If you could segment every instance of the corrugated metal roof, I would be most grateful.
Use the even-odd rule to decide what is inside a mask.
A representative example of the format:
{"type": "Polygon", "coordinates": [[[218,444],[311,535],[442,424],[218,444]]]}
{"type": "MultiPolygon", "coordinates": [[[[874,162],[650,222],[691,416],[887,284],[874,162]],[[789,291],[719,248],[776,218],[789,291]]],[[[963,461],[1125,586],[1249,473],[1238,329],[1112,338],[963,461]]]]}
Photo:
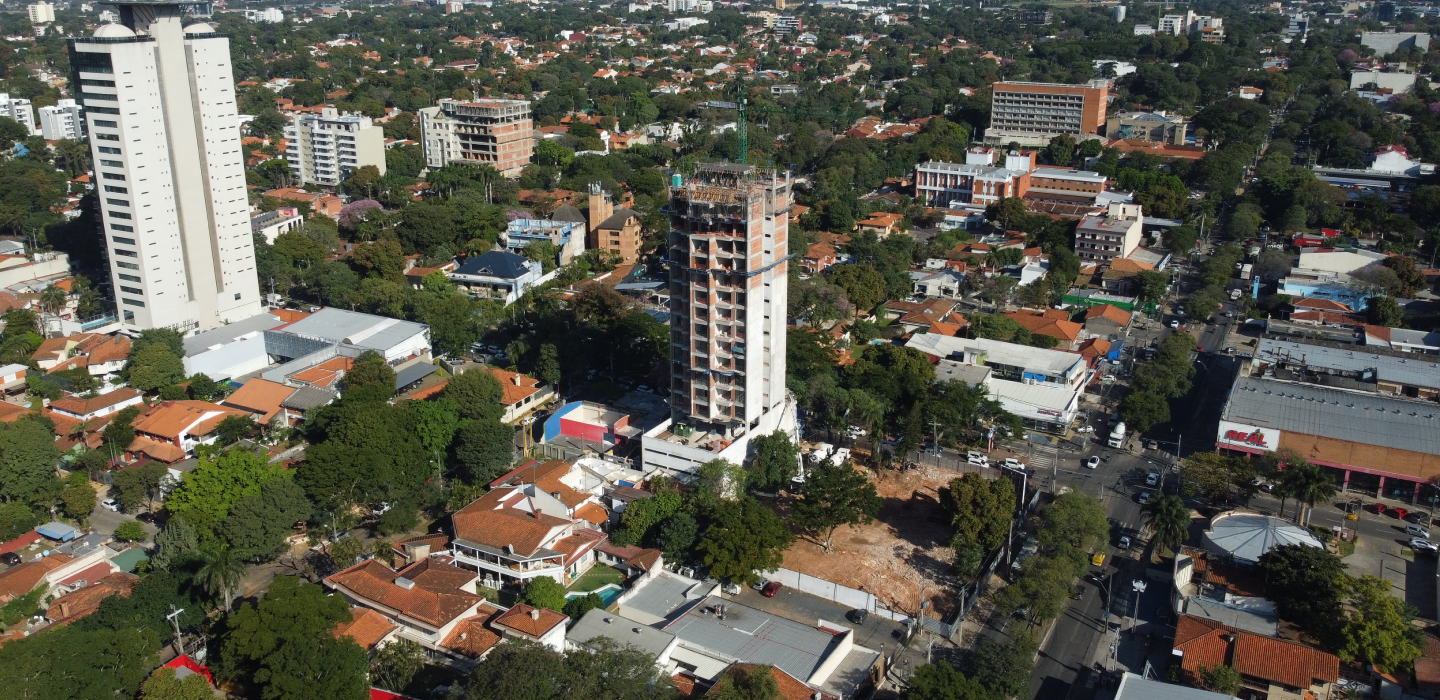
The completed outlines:
{"type": "Polygon", "coordinates": [[[624,605],[661,618],[666,618],[673,612],[690,601],[684,594],[697,582],[662,572],[643,585],[643,588],[626,601],[624,605]]]}
{"type": "Polygon", "coordinates": [[[1254,377],[1240,377],[1236,381],[1222,416],[1223,420],[1297,433],[1440,456],[1440,407],[1432,402],[1403,399],[1254,377]]]}
{"type": "Polygon", "coordinates": [[[774,665],[797,679],[809,679],[838,643],[839,636],[718,597],[710,596],[665,628],[685,643],[713,651],[742,662],[774,665]],[[723,621],[710,610],[716,605],[724,605],[726,610],[723,621]]]}
{"type": "Polygon", "coordinates": [[[1116,692],[1114,700],[1235,700],[1234,696],[1217,693],[1206,690],[1146,679],[1136,674],[1126,672],[1116,692]]]}
{"type": "Polygon", "coordinates": [[[417,363],[402,369],[396,373],[396,389],[397,391],[437,371],[439,368],[434,365],[426,363],[417,363]]]}
{"type": "Polygon", "coordinates": [[[1404,356],[1396,356],[1387,352],[1375,352],[1362,346],[1351,346],[1336,348],[1269,338],[1260,340],[1256,353],[1257,360],[1270,363],[1304,364],[1309,367],[1359,372],[1372,368],[1376,370],[1379,381],[1400,383],[1408,386],[1440,388],[1440,357],[1408,353],[1404,356]]]}
{"type": "Polygon", "coordinates": [[[302,336],[316,337],[332,343],[343,343],[384,352],[416,335],[427,331],[428,325],[328,307],[320,310],[286,327],[285,332],[302,336]]]}
{"type": "Polygon", "coordinates": [[[591,609],[566,634],[566,640],[583,645],[599,637],[604,637],[615,641],[623,645],[631,645],[652,656],[657,656],[664,652],[676,636],[672,634],[602,609],[591,609]]]}

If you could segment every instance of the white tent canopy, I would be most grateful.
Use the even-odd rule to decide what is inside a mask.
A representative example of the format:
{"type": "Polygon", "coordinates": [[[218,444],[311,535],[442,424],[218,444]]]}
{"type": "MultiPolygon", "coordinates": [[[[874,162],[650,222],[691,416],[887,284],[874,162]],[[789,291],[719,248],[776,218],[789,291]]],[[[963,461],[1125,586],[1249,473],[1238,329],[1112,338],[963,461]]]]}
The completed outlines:
{"type": "Polygon", "coordinates": [[[1254,513],[1230,512],[1218,515],[1212,520],[1210,529],[1204,533],[1204,542],[1207,549],[1213,552],[1227,554],[1239,563],[1254,563],[1273,547],[1289,545],[1303,545],[1321,548],[1322,544],[1313,534],[1290,522],[1280,518],[1254,513]]]}

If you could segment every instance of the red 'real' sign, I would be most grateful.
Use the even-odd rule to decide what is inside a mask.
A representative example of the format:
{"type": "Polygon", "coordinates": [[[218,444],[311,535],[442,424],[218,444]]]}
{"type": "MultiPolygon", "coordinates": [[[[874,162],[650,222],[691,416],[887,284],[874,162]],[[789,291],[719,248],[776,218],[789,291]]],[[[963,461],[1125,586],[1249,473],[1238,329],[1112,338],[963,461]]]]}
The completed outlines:
{"type": "Polygon", "coordinates": [[[1265,440],[1265,437],[1261,431],[1257,429],[1252,433],[1248,433],[1238,430],[1230,430],[1225,433],[1225,439],[1228,441],[1247,444],[1263,448],[1268,447],[1265,440]]]}

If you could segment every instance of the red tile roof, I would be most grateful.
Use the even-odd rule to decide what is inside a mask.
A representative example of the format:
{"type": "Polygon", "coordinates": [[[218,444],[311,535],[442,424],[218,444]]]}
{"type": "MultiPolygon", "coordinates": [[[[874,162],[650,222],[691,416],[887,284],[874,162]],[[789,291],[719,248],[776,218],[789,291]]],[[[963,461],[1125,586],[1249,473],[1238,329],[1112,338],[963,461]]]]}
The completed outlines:
{"type": "Polygon", "coordinates": [[[140,396],[140,392],[129,387],[125,387],[91,398],[85,399],[73,397],[67,397],[51,402],[50,408],[77,415],[84,416],[109,407],[140,396]]]}
{"type": "Polygon", "coordinates": [[[474,616],[461,620],[441,643],[443,647],[448,648],[471,658],[479,658],[500,642],[501,636],[489,628],[490,622],[501,613],[501,609],[487,603],[480,606],[474,616]]]}
{"type": "Polygon", "coordinates": [[[1038,314],[1034,312],[1024,311],[1005,313],[1006,317],[1012,319],[1032,333],[1044,335],[1056,338],[1066,344],[1073,343],[1078,337],[1083,328],[1081,324],[1058,318],[1047,312],[1038,314]]]}
{"type": "Polygon", "coordinates": [[[1132,314],[1117,307],[1109,304],[1102,304],[1097,306],[1093,306],[1088,309],[1085,317],[1087,322],[1093,319],[1106,319],[1122,325],[1126,325],[1130,323],[1132,314]]]}
{"type": "Polygon", "coordinates": [[[333,632],[337,638],[348,636],[364,649],[369,650],[397,627],[395,623],[377,611],[368,608],[358,607],[352,607],[352,621],[348,623],[340,623],[333,632]]]}
{"type": "Polygon", "coordinates": [[[103,599],[116,594],[126,597],[130,595],[139,579],[135,575],[123,572],[115,572],[104,576],[85,587],[60,597],[51,602],[47,609],[45,616],[58,625],[67,624],[96,611],[103,599]]]}
{"type": "Polygon", "coordinates": [[[529,497],[520,492],[518,487],[496,488],[452,515],[456,537],[497,549],[513,548],[518,555],[529,556],[571,524],[570,520],[559,518],[534,511],[523,510],[515,506],[527,501],[529,497]]]}
{"type": "Polygon", "coordinates": [[[497,368],[487,368],[499,381],[503,390],[502,403],[508,406],[517,404],[527,397],[537,392],[539,381],[525,375],[497,368]]]}
{"type": "Polygon", "coordinates": [[[1182,667],[1188,683],[1198,684],[1200,666],[1232,665],[1242,675],[1293,687],[1308,688],[1316,681],[1333,683],[1339,679],[1339,660],[1335,656],[1304,645],[1275,638],[1257,635],[1210,620],[1183,615],[1177,626],[1174,648],[1183,652],[1182,667]]]}
{"type": "MultiPolygon", "coordinates": [[[[447,574],[433,576],[410,578],[414,585],[407,589],[395,581],[402,575],[372,558],[329,577],[324,581],[332,587],[343,587],[357,597],[373,602],[407,616],[434,626],[444,626],[484,599],[450,585],[460,577],[447,574]]],[[[473,581],[475,575],[446,564],[430,564],[429,566],[450,567],[473,581]]]]}
{"type": "Polygon", "coordinates": [[[1353,309],[1346,304],[1334,300],[1321,298],[1302,298],[1291,300],[1291,306],[1298,309],[1301,308],[1346,313],[1353,313],[1353,309]]]}
{"type": "Polygon", "coordinates": [[[493,619],[493,624],[498,627],[504,627],[530,636],[537,639],[543,636],[557,626],[565,623],[569,618],[564,614],[544,608],[537,609],[523,603],[519,603],[502,614],[493,619]]]}
{"type": "Polygon", "coordinates": [[[281,403],[297,390],[293,387],[259,378],[252,378],[224,400],[223,405],[242,409],[260,414],[259,421],[267,425],[271,419],[282,410],[281,403]]]}

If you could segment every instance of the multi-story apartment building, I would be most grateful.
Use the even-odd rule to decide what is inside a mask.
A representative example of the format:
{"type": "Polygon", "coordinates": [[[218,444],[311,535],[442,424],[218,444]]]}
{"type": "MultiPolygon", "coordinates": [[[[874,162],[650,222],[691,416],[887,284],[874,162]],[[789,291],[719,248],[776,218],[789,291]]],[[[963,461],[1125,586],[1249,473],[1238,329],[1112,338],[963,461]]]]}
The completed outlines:
{"type": "Polygon", "coordinates": [[[639,213],[627,208],[615,209],[610,197],[598,183],[591,183],[589,190],[587,248],[610,251],[619,255],[625,265],[637,262],[644,241],[639,213]]]}
{"type": "Polygon", "coordinates": [[[1083,262],[1105,262],[1129,256],[1141,244],[1143,227],[1141,206],[1136,204],[1111,203],[1104,214],[1089,215],[1083,218],[1076,229],[1075,242],[1076,254],[1083,262]]]}
{"type": "Polygon", "coordinates": [[[992,115],[990,127],[984,134],[985,143],[995,145],[1014,142],[1023,145],[1046,145],[1051,138],[1063,133],[1078,137],[1096,134],[1105,121],[1108,88],[1105,80],[1099,78],[1084,85],[1020,82],[996,82],[992,88],[992,115]]]}
{"type": "Polygon", "coordinates": [[[773,25],[773,30],[775,34],[782,35],[803,30],[803,22],[801,18],[788,15],[782,15],[775,19],[773,25]]]}
{"type": "Polygon", "coordinates": [[[134,330],[168,326],[186,334],[254,316],[261,311],[228,39],[203,22],[182,26],[182,3],[177,0],[116,0],[122,23],[101,26],[92,37],[71,39],[70,54],[77,100],[83,105],[114,288],[123,328],[134,330]]]}
{"type": "Polygon", "coordinates": [[[444,98],[437,106],[420,109],[422,145],[429,167],[437,168],[453,162],[471,162],[491,165],[508,177],[517,177],[533,156],[535,144],[530,103],[524,100],[489,99],[472,102],[458,102],[444,98]]]}
{"type": "Polygon", "coordinates": [[[674,472],[691,472],[702,463],[718,457],[741,462],[751,434],[767,434],[787,427],[793,432],[793,411],[786,393],[785,376],[788,222],[793,203],[791,174],[742,164],[703,164],[693,176],[677,176],[670,189],[671,201],[664,210],[670,217],[669,249],[671,320],[670,420],[646,435],[642,445],[645,461],[674,472]]]}
{"type": "Polygon", "coordinates": [[[320,114],[296,114],[285,128],[285,136],[288,141],[286,157],[299,183],[334,187],[350,177],[359,168],[369,165],[376,166],[382,176],[386,171],[383,129],[373,123],[370,117],[359,114],[339,114],[333,106],[324,106],[320,114]]]}
{"type": "Polygon", "coordinates": [[[1199,32],[1203,41],[1210,43],[1222,43],[1224,38],[1223,19],[1219,17],[1199,15],[1192,11],[1188,11],[1182,15],[1167,15],[1160,17],[1156,32],[1169,34],[1173,36],[1195,32],[1199,32]]]}
{"type": "Polygon", "coordinates": [[[43,107],[37,109],[40,123],[39,130],[45,140],[78,139],[82,134],[83,123],[80,106],[72,99],[59,99],[56,105],[43,107]]]}
{"type": "Polygon", "coordinates": [[[43,1],[27,6],[28,15],[29,19],[32,24],[42,24],[51,23],[55,21],[54,5],[43,1]]]}
{"type": "Polygon", "coordinates": [[[12,97],[7,93],[0,93],[0,117],[8,117],[21,124],[32,134],[37,133],[34,115],[30,99],[12,97]]]}

